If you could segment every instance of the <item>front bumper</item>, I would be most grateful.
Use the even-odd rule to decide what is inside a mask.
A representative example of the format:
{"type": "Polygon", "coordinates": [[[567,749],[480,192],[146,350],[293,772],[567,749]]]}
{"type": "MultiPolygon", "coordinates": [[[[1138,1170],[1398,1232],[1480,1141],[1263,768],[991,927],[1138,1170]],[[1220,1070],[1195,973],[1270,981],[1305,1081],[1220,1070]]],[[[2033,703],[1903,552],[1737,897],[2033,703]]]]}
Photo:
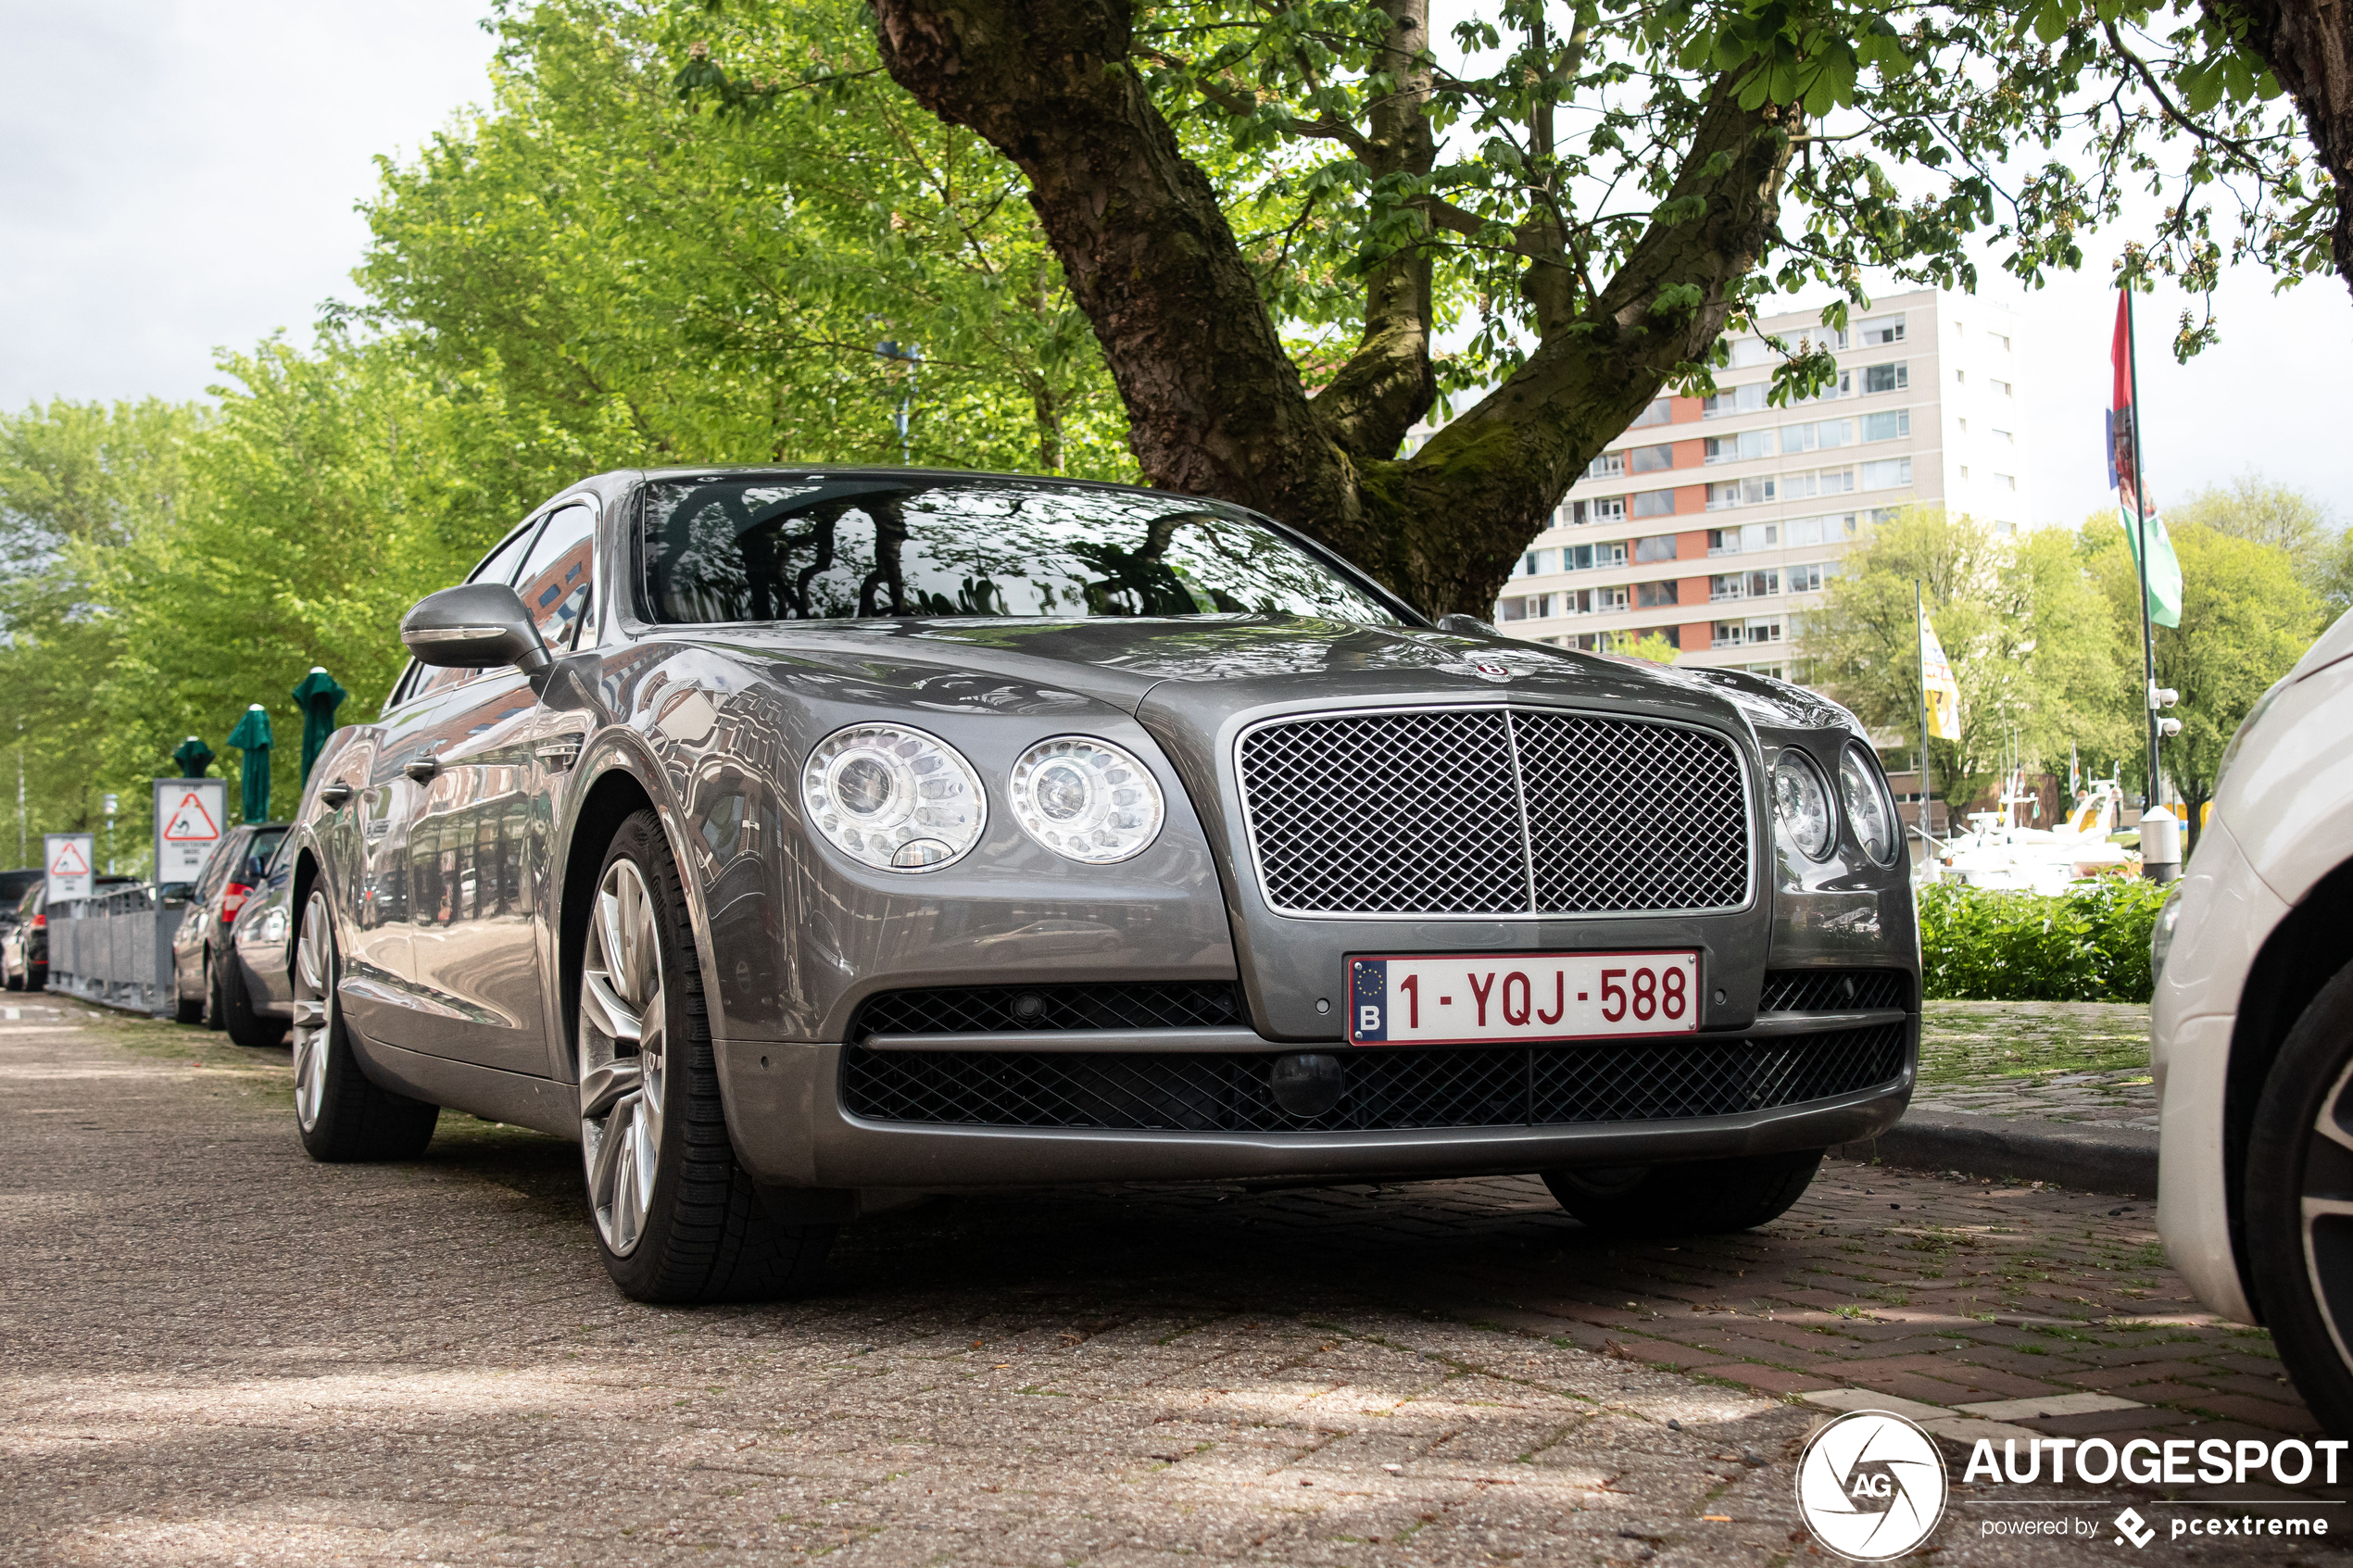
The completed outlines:
{"type": "MultiPolygon", "coordinates": [[[[1728,1114],[1629,1120],[1321,1131],[1209,1130],[981,1125],[865,1119],[844,1102],[844,1044],[719,1042],[717,1059],[736,1158],[763,1189],[966,1189],[1111,1181],[1419,1178],[1521,1173],[1564,1167],[1671,1162],[1823,1148],[1878,1135],[1898,1121],[1911,1095],[1917,1065],[1919,1016],[1905,1014],[1900,1073],[1862,1088],[1728,1114]]],[[[1194,1045],[1172,1031],[1152,1041],[1156,1051],[1236,1050],[1231,1030],[1194,1045]]],[[[1776,1031],[1759,1030],[1747,1043],[1765,1050],[1801,1022],[1844,1023],[1853,1019],[1788,1020],[1776,1031]]],[[[1284,1047],[1266,1041],[1253,1055],[1280,1055],[1284,1047]]],[[[1036,1048],[1055,1049],[1048,1036],[1036,1048]]]]}

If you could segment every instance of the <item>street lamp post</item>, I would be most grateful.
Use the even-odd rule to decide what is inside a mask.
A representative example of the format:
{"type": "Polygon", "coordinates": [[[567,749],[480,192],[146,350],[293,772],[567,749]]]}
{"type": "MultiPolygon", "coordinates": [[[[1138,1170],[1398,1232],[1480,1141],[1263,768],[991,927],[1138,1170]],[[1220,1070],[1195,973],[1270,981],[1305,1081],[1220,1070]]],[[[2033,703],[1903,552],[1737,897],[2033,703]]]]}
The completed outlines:
{"type": "Polygon", "coordinates": [[[109,876],[116,874],[116,846],[115,828],[120,797],[114,793],[106,793],[102,797],[108,841],[107,862],[107,872],[109,876]]]}

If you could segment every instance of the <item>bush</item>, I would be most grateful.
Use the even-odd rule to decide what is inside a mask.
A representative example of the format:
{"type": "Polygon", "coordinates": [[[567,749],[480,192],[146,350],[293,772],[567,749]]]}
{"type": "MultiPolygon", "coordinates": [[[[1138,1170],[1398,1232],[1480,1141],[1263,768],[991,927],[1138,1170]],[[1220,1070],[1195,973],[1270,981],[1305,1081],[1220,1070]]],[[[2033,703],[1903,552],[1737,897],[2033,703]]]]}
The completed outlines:
{"type": "Polygon", "coordinates": [[[2146,880],[2109,875],[2060,896],[1982,889],[1944,882],[1923,888],[1918,896],[1926,997],[1936,999],[2043,1000],[2146,1002],[2152,990],[2149,945],[2156,915],[2168,889],[2146,880]]]}

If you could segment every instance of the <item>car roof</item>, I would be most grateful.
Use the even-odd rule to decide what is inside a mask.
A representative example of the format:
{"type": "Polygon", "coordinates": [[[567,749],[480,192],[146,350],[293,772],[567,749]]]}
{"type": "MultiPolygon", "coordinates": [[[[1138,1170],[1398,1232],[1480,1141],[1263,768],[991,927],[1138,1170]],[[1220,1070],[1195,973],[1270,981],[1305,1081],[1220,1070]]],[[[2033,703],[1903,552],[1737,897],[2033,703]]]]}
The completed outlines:
{"type": "Polygon", "coordinates": [[[620,470],[604,477],[635,479],[647,482],[703,478],[799,478],[899,479],[922,482],[986,481],[1148,495],[1173,500],[1198,500],[1232,508],[1235,503],[1139,484],[1049,475],[899,466],[806,465],[764,464],[761,465],[721,465],[620,470]]]}

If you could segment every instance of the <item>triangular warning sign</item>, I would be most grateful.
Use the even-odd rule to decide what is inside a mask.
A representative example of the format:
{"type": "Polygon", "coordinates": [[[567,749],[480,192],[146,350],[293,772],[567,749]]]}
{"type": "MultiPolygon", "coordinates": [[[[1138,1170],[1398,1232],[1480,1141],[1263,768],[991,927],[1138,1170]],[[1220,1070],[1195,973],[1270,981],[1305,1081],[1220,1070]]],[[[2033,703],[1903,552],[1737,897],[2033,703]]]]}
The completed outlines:
{"type": "Polygon", "coordinates": [[[69,840],[61,846],[58,854],[49,869],[51,874],[60,877],[73,877],[90,874],[91,866],[78,841],[69,840]]]}
{"type": "Polygon", "coordinates": [[[208,813],[198,792],[189,791],[174,809],[165,824],[162,836],[167,843],[211,842],[220,837],[220,831],[208,813]]]}

